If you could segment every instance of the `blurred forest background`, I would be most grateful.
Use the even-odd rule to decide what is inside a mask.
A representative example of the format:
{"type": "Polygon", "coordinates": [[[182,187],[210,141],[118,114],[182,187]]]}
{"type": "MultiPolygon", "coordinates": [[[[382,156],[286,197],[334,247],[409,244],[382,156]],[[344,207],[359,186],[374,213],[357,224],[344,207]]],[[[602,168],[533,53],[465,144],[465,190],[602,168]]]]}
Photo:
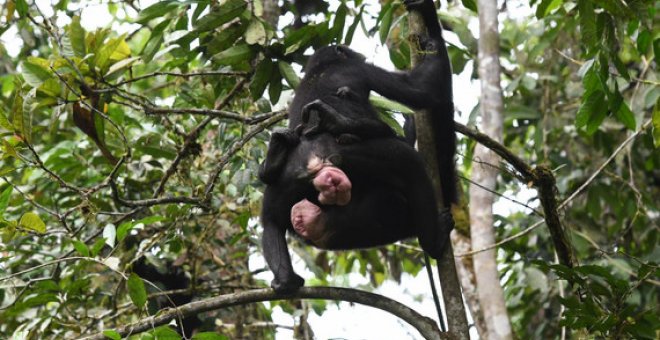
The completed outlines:
{"type": "MultiPolygon", "coordinates": [[[[273,127],[284,126],[286,104],[299,80],[301,67],[313,49],[332,43],[352,44],[357,33],[384,44],[394,68],[410,68],[407,14],[400,1],[276,1],[270,0],[62,1],[5,0],[0,5],[0,305],[0,338],[73,338],[106,330],[109,338],[119,338],[111,329],[137,321],[170,305],[269,285],[255,275],[268,269],[248,267],[251,257],[260,257],[258,218],[263,187],[255,176],[273,127]],[[101,7],[113,19],[103,28],[84,28],[86,10],[101,7]]],[[[558,262],[537,193],[506,160],[489,165],[499,170],[495,191],[498,197],[494,228],[498,244],[496,253],[503,300],[515,336],[521,339],[583,338],[658,339],[660,180],[660,85],[657,68],[660,57],[659,1],[589,0],[498,1],[504,125],[502,145],[532,167],[542,165],[553,171],[559,216],[569,238],[575,264],[572,268],[558,262]]],[[[370,290],[404,275],[423,275],[423,257],[415,240],[381,248],[346,252],[324,252],[291,240],[292,250],[308,270],[307,285],[350,285],[349,274],[369,279],[360,289],[370,290]]],[[[283,301],[239,306],[208,312],[184,320],[188,338],[195,328],[200,339],[273,339],[279,326],[271,320],[275,307],[295,319],[293,335],[301,340],[314,338],[307,319],[310,314],[323,315],[330,301],[283,301]]],[[[454,87],[457,102],[466,96],[478,101],[477,10],[474,0],[442,2],[438,15],[444,26],[454,73],[474,80],[472,88],[454,87]]],[[[474,157],[475,140],[459,133],[459,180],[469,205],[469,175],[479,160],[474,157]]],[[[405,108],[374,97],[385,119],[394,126],[405,108]]],[[[480,130],[478,105],[457,114],[457,120],[480,130]]],[[[140,336],[144,339],[178,337],[172,329],[163,326],[140,336]]],[[[477,324],[479,299],[467,299],[477,324]]],[[[469,229],[462,222],[454,233],[469,239],[469,229]]],[[[476,324],[473,335],[486,326],[476,324]]]]}

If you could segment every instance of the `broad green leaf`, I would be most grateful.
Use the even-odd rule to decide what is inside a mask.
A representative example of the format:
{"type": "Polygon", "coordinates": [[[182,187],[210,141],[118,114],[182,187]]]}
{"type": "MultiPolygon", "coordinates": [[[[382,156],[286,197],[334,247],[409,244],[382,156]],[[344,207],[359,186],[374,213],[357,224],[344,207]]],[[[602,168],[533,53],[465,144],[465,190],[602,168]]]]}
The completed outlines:
{"type": "Polygon", "coordinates": [[[2,216],[6,210],[8,206],[9,201],[13,187],[10,185],[5,188],[0,195],[0,219],[2,219],[2,216]]]}
{"type": "Polygon", "coordinates": [[[96,257],[100,252],[102,250],[106,243],[106,239],[103,237],[101,237],[96,240],[92,246],[90,251],[90,255],[93,257],[96,257]]]}
{"type": "Polygon", "coordinates": [[[636,127],[636,123],[634,114],[625,102],[622,102],[617,111],[614,112],[615,117],[627,128],[634,131],[636,127]]]}
{"type": "Polygon", "coordinates": [[[599,110],[605,111],[607,107],[605,100],[605,93],[599,90],[596,90],[591,93],[583,103],[577,113],[575,126],[576,125],[577,128],[581,128],[586,126],[590,121],[595,112],[599,110]]]}
{"type": "Polygon", "coordinates": [[[20,15],[21,18],[24,18],[28,12],[29,7],[28,6],[27,0],[16,0],[15,3],[16,12],[20,15]]]}
{"type": "Polygon", "coordinates": [[[653,38],[651,33],[647,30],[641,30],[637,38],[637,48],[640,53],[640,54],[645,55],[648,50],[653,38]]]}
{"type": "Polygon", "coordinates": [[[0,109],[0,128],[4,129],[8,131],[13,131],[14,129],[13,125],[11,123],[6,116],[4,112],[0,109]]]}
{"type": "Polygon", "coordinates": [[[74,249],[81,255],[85,257],[89,257],[90,256],[90,252],[89,249],[85,243],[79,240],[74,240],[73,243],[74,249]]]}
{"type": "Polygon", "coordinates": [[[475,0],[462,0],[462,2],[463,6],[471,10],[476,13],[478,13],[478,9],[475,0]]]}
{"type": "Polygon", "coordinates": [[[104,72],[109,68],[111,60],[118,60],[126,58],[130,54],[130,50],[128,46],[124,40],[125,35],[122,35],[121,37],[109,39],[96,53],[94,64],[103,72],[104,72]]]}
{"type": "Polygon", "coordinates": [[[144,62],[148,64],[152,60],[154,56],[158,51],[164,40],[164,37],[162,33],[154,34],[156,32],[152,32],[152,34],[150,38],[143,49],[141,55],[144,62]]]}
{"type": "Polygon", "coordinates": [[[342,2],[341,4],[335,13],[335,17],[332,25],[331,34],[334,42],[340,43],[342,40],[345,23],[346,20],[347,10],[346,4],[342,2]]]}
{"type": "Polygon", "coordinates": [[[597,38],[596,19],[594,9],[592,4],[590,0],[579,0],[578,3],[579,14],[580,24],[580,29],[582,37],[587,46],[586,46],[588,50],[591,50],[593,46],[597,44],[597,38]]]}
{"type": "Polygon", "coordinates": [[[365,5],[362,5],[359,12],[355,17],[353,22],[347,31],[346,35],[345,36],[344,42],[346,45],[350,45],[357,27],[361,21],[365,5]]]}
{"type": "Polygon", "coordinates": [[[69,39],[70,44],[75,56],[82,58],[86,55],[86,51],[85,38],[86,33],[84,29],[81,25],[79,16],[74,16],[66,31],[69,39]]]}
{"type": "Polygon", "coordinates": [[[279,101],[282,90],[282,77],[280,73],[278,68],[273,68],[270,79],[269,84],[268,90],[269,96],[271,103],[275,104],[279,101]]]}
{"type": "Polygon", "coordinates": [[[284,42],[285,50],[285,54],[289,54],[295,52],[303,47],[307,47],[307,45],[316,35],[315,26],[307,25],[297,30],[285,37],[284,42]]]}
{"type": "Polygon", "coordinates": [[[245,36],[245,40],[248,44],[252,45],[256,44],[261,45],[265,45],[267,40],[266,30],[263,23],[259,20],[257,18],[253,18],[250,22],[247,29],[245,36]]]}
{"type": "Polygon", "coordinates": [[[283,77],[287,83],[292,89],[296,89],[298,86],[300,82],[300,78],[298,76],[295,72],[290,64],[282,61],[278,61],[278,66],[280,73],[283,77]]]}
{"type": "Polygon", "coordinates": [[[112,64],[108,70],[105,76],[104,75],[105,80],[114,80],[122,75],[125,71],[136,63],[140,61],[140,57],[133,57],[121,60],[116,63],[112,64]]]}
{"type": "Polygon", "coordinates": [[[181,336],[175,330],[168,326],[161,326],[152,331],[151,334],[158,340],[180,340],[181,336]]]}
{"type": "Polygon", "coordinates": [[[103,333],[103,335],[111,339],[112,340],[121,340],[121,335],[117,332],[113,330],[104,330],[103,333]]]}
{"type": "Polygon", "coordinates": [[[54,76],[48,67],[48,63],[45,59],[33,57],[29,57],[28,59],[21,64],[22,74],[26,82],[31,86],[36,88],[43,84],[47,80],[54,76]]]}
{"type": "Polygon", "coordinates": [[[261,97],[270,79],[273,68],[273,62],[269,59],[264,59],[258,64],[254,75],[249,87],[252,98],[255,100],[261,97]]]}
{"type": "Polygon", "coordinates": [[[143,282],[141,278],[135,273],[131,273],[128,279],[127,284],[128,292],[129,296],[133,303],[136,307],[141,308],[146,304],[147,299],[147,295],[145,287],[143,282]]]}
{"type": "Polygon", "coordinates": [[[166,14],[171,13],[175,10],[184,5],[185,3],[174,0],[167,0],[165,1],[159,1],[148,7],[140,11],[136,22],[141,24],[145,24],[152,19],[163,17],[166,14]]]}
{"type": "Polygon", "coordinates": [[[393,6],[389,5],[386,11],[383,16],[383,18],[380,24],[379,31],[380,43],[385,44],[391,28],[393,12],[393,6]]]}
{"type": "Polygon", "coordinates": [[[249,45],[245,44],[234,46],[213,56],[213,59],[220,64],[225,65],[234,65],[251,59],[253,55],[253,52],[249,45]]]}
{"type": "Polygon", "coordinates": [[[216,36],[206,45],[207,50],[210,55],[214,55],[218,53],[227,49],[235,43],[237,39],[241,37],[246,30],[246,26],[238,24],[233,24],[214,35],[216,36]]]}
{"type": "Polygon", "coordinates": [[[19,224],[23,228],[34,231],[42,234],[46,232],[46,225],[37,214],[32,212],[28,212],[23,215],[20,219],[19,224]]]}
{"type": "Polygon", "coordinates": [[[247,7],[247,2],[243,0],[228,0],[222,5],[197,21],[194,25],[194,29],[200,32],[212,30],[230,21],[231,20],[239,17],[247,7]]]}
{"type": "Polygon", "coordinates": [[[563,1],[564,0],[543,0],[538,6],[536,12],[536,17],[539,19],[543,18],[562,5],[563,1]]]}

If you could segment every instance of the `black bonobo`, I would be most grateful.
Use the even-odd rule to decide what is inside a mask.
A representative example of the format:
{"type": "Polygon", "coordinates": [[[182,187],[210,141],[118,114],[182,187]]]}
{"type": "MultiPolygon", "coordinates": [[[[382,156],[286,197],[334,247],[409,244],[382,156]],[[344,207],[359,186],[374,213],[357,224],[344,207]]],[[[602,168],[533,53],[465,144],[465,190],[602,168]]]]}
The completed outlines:
{"type": "Polygon", "coordinates": [[[260,179],[267,185],[262,208],[263,244],[265,258],[275,277],[271,285],[277,291],[290,293],[305,283],[293,270],[285,237],[287,228],[311,245],[324,249],[352,249],[379,246],[416,235],[423,249],[435,258],[441,256],[454,222],[448,212],[439,213],[431,183],[418,153],[379,119],[368,99],[371,90],[416,109],[431,109],[436,134],[443,185],[443,198],[447,206],[456,201],[454,169],[455,137],[453,126],[453,106],[451,94],[451,72],[448,57],[432,0],[405,1],[409,10],[420,10],[428,28],[428,36],[420,40],[426,52],[423,62],[407,73],[389,72],[367,63],[361,55],[343,46],[330,46],[319,49],[310,59],[305,68],[306,74],[298,88],[289,110],[289,129],[273,133],[266,158],[260,170],[260,179]]]}

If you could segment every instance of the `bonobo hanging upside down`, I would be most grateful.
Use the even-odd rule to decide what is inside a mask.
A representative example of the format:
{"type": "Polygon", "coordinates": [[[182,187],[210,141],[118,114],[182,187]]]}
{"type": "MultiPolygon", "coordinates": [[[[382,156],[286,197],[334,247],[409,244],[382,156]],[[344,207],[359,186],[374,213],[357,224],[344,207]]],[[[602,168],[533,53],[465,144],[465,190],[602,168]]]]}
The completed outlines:
{"type": "Polygon", "coordinates": [[[434,116],[433,125],[437,135],[440,165],[443,173],[443,196],[448,205],[456,201],[454,171],[455,134],[453,130],[453,106],[451,96],[451,70],[432,0],[405,1],[409,10],[421,10],[430,34],[420,40],[426,51],[424,61],[407,73],[388,72],[365,62],[361,55],[343,46],[330,46],[319,49],[310,59],[305,69],[306,74],[298,88],[289,110],[290,129],[273,133],[265,161],[260,171],[260,178],[267,185],[264,197],[261,220],[264,228],[263,245],[266,261],[275,275],[272,285],[277,291],[290,292],[303,285],[304,280],[293,271],[285,236],[288,228],[308,243],[323,249],[356,249],[383,245],[414,236],[418,237],[421,247],[433,257],[440,258],[454,224],[448,212],[439,213],[431,183],[419,154],[380,120],[368,100],[370,90],[412,107],[431,110],[434,116]]]}

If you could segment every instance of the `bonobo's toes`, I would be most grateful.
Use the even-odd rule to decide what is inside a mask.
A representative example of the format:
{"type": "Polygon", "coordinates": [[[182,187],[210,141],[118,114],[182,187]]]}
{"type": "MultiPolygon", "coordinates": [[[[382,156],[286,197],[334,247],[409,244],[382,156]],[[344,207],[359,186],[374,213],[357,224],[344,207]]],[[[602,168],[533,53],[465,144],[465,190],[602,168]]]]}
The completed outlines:
{"type": "Polygon", "coordinates": [[[302,109],[301,114],[301,118],[303,123],[307,123],[309,120],[312,113],[315,112],[317,116],[318,114],[317,109],[322,103],[323,102],[318,99],[317,99],[305,105],[302,109]]]}
{"type": "Polygon", "coordinates": [[[297,274],[293,273],[291,276],[282,280],[278,280],[276,277],[271,283],[271,287],[278,293],[292,293],[296,291],[304,285],[304,279],[297,274]]]}

